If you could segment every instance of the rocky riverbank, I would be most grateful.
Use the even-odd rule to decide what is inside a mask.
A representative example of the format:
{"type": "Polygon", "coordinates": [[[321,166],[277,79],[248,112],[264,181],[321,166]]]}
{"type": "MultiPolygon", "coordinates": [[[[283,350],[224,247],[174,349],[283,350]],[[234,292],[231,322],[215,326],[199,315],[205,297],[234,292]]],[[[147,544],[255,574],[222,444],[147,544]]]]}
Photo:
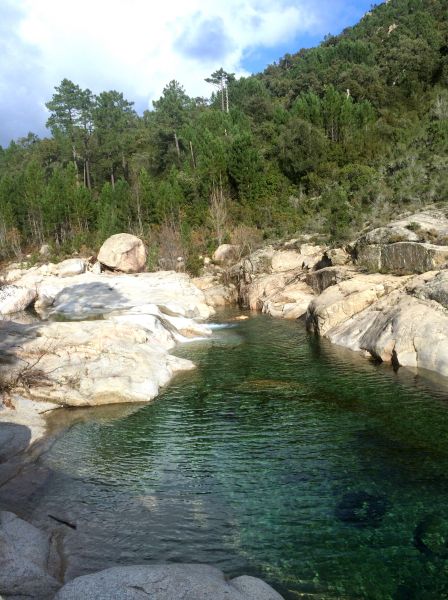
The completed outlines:
{"type": "Polygon", "coordinates": [[[315,244],[307,237],[261,248],[236,262],[222,250],[216,255],[220,257],[217,266],[209,265],[207,274],[195,283],[201,287],[212,304],[219,306],[235,296],[243,307],[288,319],[305,318],[309,330],[328,338],[334,343],[362,353],[372,358],[405,367],[427,369],[448,377],[448,218],[442,211],[431,209],[399,219],[384,227],[368,230],[352,243],[340,248],[315,244]]]}

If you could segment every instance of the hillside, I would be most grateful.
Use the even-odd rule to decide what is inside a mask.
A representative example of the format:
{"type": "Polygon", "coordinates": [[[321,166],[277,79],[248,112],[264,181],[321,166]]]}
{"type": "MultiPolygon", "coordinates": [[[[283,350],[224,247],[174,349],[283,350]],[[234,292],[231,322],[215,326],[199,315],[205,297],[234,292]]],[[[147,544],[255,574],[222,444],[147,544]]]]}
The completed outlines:
{"type": "Polygon", "coordinates": [[[153,109],[137,116],[132,104],[118,91],[104,91],[97,96],[64,79],[48,102],[50,138],[40,139],[32,133],[0,150],[0,258],[10,258],[36,251],[43,242],[49,243],[55,256],[93,249],[110,234],[125,230],[143,237],[150,247],[151,267],[174,267],[178,256],[184,256],[191,271],[198,269],[198,257],[223,241],[245,242],[250,247],[263,239],[307,230],[338,242],[348,239],[367,222],[378,223],[401,211],[433,203],[446,207],[448,188],[448,9],[447,0],[393,0],[375,7],[355,26],[334,37],[329,35],[319,47],[285,56],[254,77],[238,79],[222,70],[211,75],[211,99],[191,98],[177,81],[169,82],[153,109]]]}

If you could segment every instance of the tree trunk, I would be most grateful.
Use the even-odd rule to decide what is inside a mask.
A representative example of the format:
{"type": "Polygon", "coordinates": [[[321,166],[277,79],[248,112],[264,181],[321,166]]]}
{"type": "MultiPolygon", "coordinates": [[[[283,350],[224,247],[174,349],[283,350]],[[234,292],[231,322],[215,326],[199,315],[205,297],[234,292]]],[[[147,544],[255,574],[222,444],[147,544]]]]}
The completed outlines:
{"type": "Polygon", "coordinates": [[[194,151],[192,142],[190,141],[189,143],[190,147],[192,162],[193,169],[196,169],[196,165],[195,160],[194,151]]]}
{"type": "Polygon", "coordinates": [[[180,160],[180,152],[179,141],[176,132],[174,132],[174,137],[176,149],[177,155],[180,160]]]}
{"type": "Polygon", "coordinates": [[[90,170],[90,164],[88,159],[86,159],[86,177],[87,185],[88,189],[91,189],[91,185],[90,170]]]}

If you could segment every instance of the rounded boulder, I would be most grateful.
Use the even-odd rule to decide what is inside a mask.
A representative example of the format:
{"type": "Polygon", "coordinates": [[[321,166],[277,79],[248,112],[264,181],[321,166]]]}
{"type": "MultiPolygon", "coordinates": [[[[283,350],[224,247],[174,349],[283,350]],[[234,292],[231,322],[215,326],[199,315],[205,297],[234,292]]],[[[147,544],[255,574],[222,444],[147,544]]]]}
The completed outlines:
{"type": "Polygon", "coordinates": [[[147,255],[145,247],[142,241],[137,237],[133,235],[125,233],[113,235],[106,240],[101,247],[98,256],[98,261],[106,267],[126,273],[137,273],[143,271],[145,267],[147,255]]]}

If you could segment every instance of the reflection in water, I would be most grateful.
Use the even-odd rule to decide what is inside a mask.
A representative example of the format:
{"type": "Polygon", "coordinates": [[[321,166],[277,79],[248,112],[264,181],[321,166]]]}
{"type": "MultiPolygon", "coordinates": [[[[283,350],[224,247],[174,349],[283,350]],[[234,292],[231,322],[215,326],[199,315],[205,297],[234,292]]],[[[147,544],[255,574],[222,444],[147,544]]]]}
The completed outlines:
{"type": "Polygon", "coordinates": [[[113,406],[113,415],[89,410],[40,459],[41,468],[51,469],[45,484],[26,501],[34,519],[45,525],[48,513],[77,526],[66,533],[66,551],[77,558],[69,560],[68,577],[116,564],[174,561],[203,562],[217,565],[228,574],[253,573],[268,579],[289,598],[442,598],[448,595],[447,523],[448,423],[447,387],[444,380],[374,364],[354,354],[307,335],[302,324],[257,317],[216,330],[211,340],[194,342],[177,350],[197,363],[199,369],[178,376],[156,401],[139,409],[113,406]]]}

